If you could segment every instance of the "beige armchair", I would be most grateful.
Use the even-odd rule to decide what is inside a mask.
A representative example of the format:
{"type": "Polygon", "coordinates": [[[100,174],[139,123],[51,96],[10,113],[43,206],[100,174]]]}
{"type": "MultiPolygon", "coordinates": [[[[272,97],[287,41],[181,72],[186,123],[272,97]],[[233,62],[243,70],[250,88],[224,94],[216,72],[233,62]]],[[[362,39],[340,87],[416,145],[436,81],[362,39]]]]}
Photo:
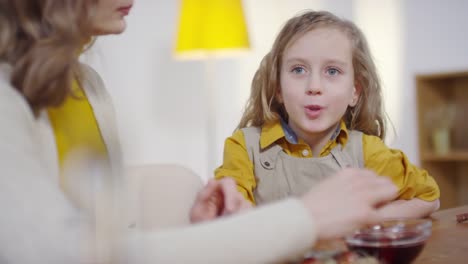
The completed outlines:
{"type": "Polygon", "coordinates": [[[127,176],[129,180],[132,209],[132,214],[136,215],[136,221],[134,224],[140,229],[159,229],[178,226],[189,225],[189,211],[195,199],[196,195],[203,185],[201,178],[190,170],[182,166],[173,164],[155,164],[153,165],[134,166],[127,169],[127,176]]]}

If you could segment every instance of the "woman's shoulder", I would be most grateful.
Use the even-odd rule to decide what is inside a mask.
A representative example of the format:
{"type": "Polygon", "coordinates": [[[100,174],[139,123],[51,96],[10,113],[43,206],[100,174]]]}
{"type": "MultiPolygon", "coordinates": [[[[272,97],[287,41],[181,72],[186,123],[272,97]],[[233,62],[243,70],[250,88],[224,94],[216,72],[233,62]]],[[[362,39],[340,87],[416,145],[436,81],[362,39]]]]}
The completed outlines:
{"type": "MultiPolygon", "coordinates": [[[[12,67],[8,64],[6,63],[0,63],[0,88],[1,86],[0,92],[2,95],[13,94],[13,93],[14,92],[9,90],[13,90],[13,88],[10,82],[11,78],[12,67]]],[[[0,97],[1,100],[3,98],[1,97],[0,97]]]]}
{"type": "Polygon", "coordinates": [[[80,67],[80,73],[79,77],[80,81],[84,82],[85,85],[98,86],[103,86],[103,81],[97,71],[89,65],[81,62],[80,67]]]}
{"type": "Polygon", "coordinates": [[[12,69],[11,65],[10,65],[6,63],[0,63],[0,91],[1,97],[0,95],[0,100],[2,100],[2,106],[4,101],[6,102],[11,100],[13,98],[18,97],[22,97],[20,93],[15,89],[11,83],[11,79],[12,69]]]}
{"type": "Polygon", "coordinates": [[[32,151],[33,146],[33,142],[38,138],[34,136],[38,131],[38,123],[43,122],[43,118],[36,118],[32,110],[26,100],[18,90],[14,88],[10,81],[10,77],[12,69],[10,65],[0,64],[0,125],[3,129],[0,129],[0,155],[8,155],[12,145],[18,150],[28,150],[32,151]]]}
{"type": "Polygon", "coordinates": [[[4,63],[0,63],[0,111],[1,119],[3,122],[5,118],[18,121],[18,118],[22,116],[29,119],[33,120],[33,113],[26,100],[17,89],[15,89],[11,83],[11,79],[12,67],[8,64],[4,63]]]}
{"type": "Polygon", "coordinates": [[[80,73],[78,77],[83,89],[85,90],[89,100],[94,101],[94,99],[104,100],[106,101],[110,100],[110,96],[107,90],[104,82],[98,72],[93,68],[87,64],[81,63],[80,66],[80,73]]]}
{"type": "Polygon", "coordinates": [[[99,77],[99,75],[95,69],[89,65],[85,63],[80,63],[80,70],[82,71],[83,77],[87,78],[88,77],[90,76],[95,77],[99,77]]]}

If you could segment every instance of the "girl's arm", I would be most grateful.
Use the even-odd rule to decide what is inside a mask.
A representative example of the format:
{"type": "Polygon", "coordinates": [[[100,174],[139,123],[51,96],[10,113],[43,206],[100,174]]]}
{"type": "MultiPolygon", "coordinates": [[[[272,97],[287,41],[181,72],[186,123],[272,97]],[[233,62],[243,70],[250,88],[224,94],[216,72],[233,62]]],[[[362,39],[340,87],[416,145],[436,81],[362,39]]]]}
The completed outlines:
{"type": "Polygon", "coordinates": [[[246,200],[255,205],[255,201],[253,191],[256,186],[256,180],[254,174],[253,164],[249,157],[244,136],[242,130],[237,130],[233,135],[225,140],[224,148],[223,163],[215,172],[215,179],[220,179],[227,177],[234,179],[237,185],[238,191],[244,196],[246,200]]]}
{"type": "Polygon", "coordinates": [[[380,208],[380,213],[383,218],[420,218],[428,216],[439,208],[440,204],[439,199],[429,202],[416,198],[408,200],[396,200],[386,204],[380,208]]]}
{"type": "Polygon", "coordinates": [[[373,136],[363,135],[363,150],[365,167],[372,170],[378,174],[391,179],[399,187],[399,195],[395,201],[382,207],[382,213],[391,218],[400,217],[416,217],[427,216],[439,207],[439,200],[440,193],[439,188],[433,177],[425,170],[418,167],[411,163],[408,158],[401,150],[388,148],[380,138],[373,136]]]}

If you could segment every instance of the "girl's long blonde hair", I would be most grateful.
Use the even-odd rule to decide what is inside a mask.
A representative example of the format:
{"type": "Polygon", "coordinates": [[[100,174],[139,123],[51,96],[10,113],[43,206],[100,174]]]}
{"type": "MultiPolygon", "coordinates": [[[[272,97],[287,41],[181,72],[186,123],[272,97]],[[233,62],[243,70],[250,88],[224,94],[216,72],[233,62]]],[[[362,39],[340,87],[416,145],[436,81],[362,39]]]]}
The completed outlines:
{"type": "Polygon", "coordinates": [[[80,70],[78,56],[83,46],[92,36],[91,8],[97,0],[0,0],[0,62],[12,65],[11,83],[25,98],[35,113],[46,107],[60,105],[70,92],[73,78],[79,78],[80,70]]]}
{"type": "Polygon", "coordinates": [[[293,42],[311,30],[321,27],[332,27],[340,29],[348,35],[353,47],[353,61],[355,85],[361,89],[360,97],[355,107],[348,107],[343,119],[349,129],[355,129],[370,135],[376,135],[383,139],[385,137],[386,117],[383,107],[380,81],[366,39],[363,34],[355,24],[349,21],[341,19],[331,13],[324,11],[317,12],[309,11],[292,18],[285,24],[276,39],[271,50],[263,59],[253,78],[250,97],[246,105],[245,110],[237,129],[249,126],[260,126],[278,120],[280,117],[287,121],[288,117],[283,105],[275,97],[280,88],[280,71],[284,52],[293,42]]]}

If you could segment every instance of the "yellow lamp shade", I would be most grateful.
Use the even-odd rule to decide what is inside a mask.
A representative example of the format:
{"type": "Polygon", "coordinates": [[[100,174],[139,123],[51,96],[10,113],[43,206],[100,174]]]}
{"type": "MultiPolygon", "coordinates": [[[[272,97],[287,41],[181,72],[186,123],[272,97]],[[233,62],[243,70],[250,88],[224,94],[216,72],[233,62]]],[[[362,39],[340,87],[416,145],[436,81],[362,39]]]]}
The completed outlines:
{"type": "Polygon", "coordinates": [[[177,55],[192,54],[203,54],[226,50],[239,49],[247,49],[249,46],[248,34],[243,12],[241,0],[182,0],[182,3],[177,37],[176,50],[177,55]]]}

